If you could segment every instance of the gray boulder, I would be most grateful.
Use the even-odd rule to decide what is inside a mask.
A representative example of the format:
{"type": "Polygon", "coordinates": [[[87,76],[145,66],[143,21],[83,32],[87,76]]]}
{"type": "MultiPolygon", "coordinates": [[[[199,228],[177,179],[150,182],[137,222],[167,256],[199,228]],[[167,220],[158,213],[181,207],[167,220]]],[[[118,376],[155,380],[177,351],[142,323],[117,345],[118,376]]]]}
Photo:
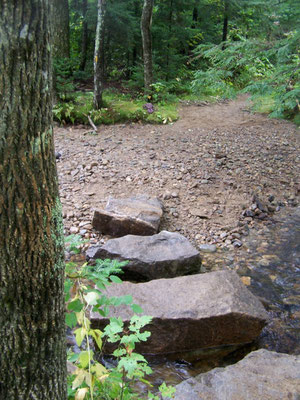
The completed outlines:
{"type": "Polygon", "coordinates": [[[178,233],[174,233],[163,231],[158,234],[150,236],[142,236],[128,235],[121,238],[108,240],[105,245],[92,247],[86,253],[88,259],[116,259],[121,261],[128,260],[128,265],[123,268],[124,274],[120,277],[124,280],[145,281],[162,278],[169,278],[199,272],[201,264],[201,259],[199,253],[184,236],[178,233]]]}
{"type": "Polygon", "coordinates": [[[300,356],[294,356],[286,354],[281,354],[263,349],[251,353],[237,364],[229,366],[225,368],[216,368],[208,372],[189,379],[176,386],[175,400],[281,400],[285,399],[296,400],[300,399],[300,356]]]}
{"type": "Polygon", "coordinates": [[[157,233],[163,212],[163,207],[161,202],[156,198],[151,198],[145,195],[122,199],[117,199],[110,197],[104,210],[95,210],[92,223],[93,227],[98,231],[104,234],[117,237],[123,236],[128,234],[145,235],[151,235],[157,233]]]}
{"type": "MultiPolygon", "coordinates": [[[[206,348],[221,346],[227,344],[239,344],[248,343],[257,338],[266,322],[268,315],[259,300],[244,286],[236,273],[232,271],[218,271],[209,273],[166,279],[155,280],[145,283],[134,284],[129,282],[125,282],[108,287],[106,292],[107,296],[119,296],[131,294],[135,303],[141,306],[145,314],[153,316],[153,321],[145,328],[152,332],[148,341],[137,346],[138,350],[143,353],[154,354],[185,352],[206,348]]],[[[125,321],[129,321],[133,313],[130,307],[123,305],[111,309],[110,316],[120,317],[125,321]]],[[[103,329],[109,320],[94,313],[91,317],[93,326],[103,329]]],[[[111,351],[108,347],[105,351],[111,351]]]]}

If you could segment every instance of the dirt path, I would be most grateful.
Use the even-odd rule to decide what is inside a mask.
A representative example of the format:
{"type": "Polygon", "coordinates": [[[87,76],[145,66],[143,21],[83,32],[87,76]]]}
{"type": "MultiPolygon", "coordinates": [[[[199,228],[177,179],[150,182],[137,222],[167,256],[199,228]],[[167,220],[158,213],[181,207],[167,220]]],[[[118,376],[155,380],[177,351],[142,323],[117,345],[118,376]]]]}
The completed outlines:
{"type": "Polygon", "coordinates": [[[165,208],[165,214],[161,229],[176,230],[188,237],[194,244],[213,243],[220,247],[226,246],[232,249],[234,241],[241,240],[251,227],[270,222],[278,210],[263,221],[244,215],[246,209],[259,214],[254,208],[252,199],[255,192],[271,209],[294,205],[298,202],[300,167],[300,141],[299,130],[293,124],[279,120],[269,120],[265,115],[249,113],[246,97],[241,97],[234,101],[202,106],[193,105],[183,106],[180,111],[181,119],[172,125],[158,126],[137,124],[100,127],[98,136],[85,135],[86,127],[56,128],[56,148],[63,156],[57,161],[64,214],[66,233],[77,232],[96,243],[103,238],[91,230],[92,208],[103,208],[110,195],[124,197],[136,194],[146,193],[162,198],[165,208]],[[271,196],[275,197],[271,204],[267,199],[271,196]]]}

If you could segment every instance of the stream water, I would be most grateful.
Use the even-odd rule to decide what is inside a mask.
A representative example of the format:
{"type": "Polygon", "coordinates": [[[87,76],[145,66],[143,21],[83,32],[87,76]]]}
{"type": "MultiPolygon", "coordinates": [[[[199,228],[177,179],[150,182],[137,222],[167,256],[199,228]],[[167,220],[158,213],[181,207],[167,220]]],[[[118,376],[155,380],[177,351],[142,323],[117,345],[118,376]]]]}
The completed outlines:
{"type": "MultiPolygon", "coordinates": [[[[148,378],[155,390],[164,382],[169,385],[175,385],[188,378],[207,371],[213,368],[224,366],[237,362],[251,351],[260,348],[266,348],[270,350],[292,354],[300,354],[300,207],[292,209],[284,209],[271,220],[267,225],[263,224],[250,231],[249,235],[243,239],[243,245],[240,249],[233,251],[220,251],[216,253],[203,255],[203,266],[209,271],[224,269],[235,270],[240,276],[244,283],[263,303],[270,316],[270,322],[263,330],[258,340],[254,343],[238,348],[227,346],[221,349],[213,349],[188,355],[174,355],[170,357],[152,358],[148,359],[154,373],[148,378]]],[[[148,390],[147,385],[140,384],[135,388],[142,398],[148,390]]]]}
{"type": "MultiPolygon", "coordinates": [[[[258,348],[266,348],[270,350],[292,354],[300,354],[300,207],[296,208],[283,210],[269,224],[260,226],[255,230],[251,230],[249,236],[244,239],[243,247],[234,253],[224,251],[205,255],[203,263],[208,271],[227,268],[236,271],[241,277],[243,281],[253,293],[261,299],[270,316],[270,322],[263,330],[257,342],[238,349],[225,348],[218,352],[212,351],[200,354],[197,362],[188,362],[181,359],[159,359],[149,360],[154,372],[150,379],[152,384],[157,387],[163,382],[175,385],[183,380],[218,366],[225,366],[238,361],[249,352],[258,348]]],[[[146,387],[139,387],[138,392],[144,392],[146,387]]]]}

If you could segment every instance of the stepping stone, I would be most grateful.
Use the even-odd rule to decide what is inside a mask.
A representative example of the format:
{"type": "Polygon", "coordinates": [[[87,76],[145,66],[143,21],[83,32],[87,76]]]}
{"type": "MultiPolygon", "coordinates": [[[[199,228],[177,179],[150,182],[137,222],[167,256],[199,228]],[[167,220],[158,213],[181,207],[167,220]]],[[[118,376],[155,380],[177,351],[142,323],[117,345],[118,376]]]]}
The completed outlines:
{"type": "Polygon", "coordinates": [[[266,400],[299,399],[300,387],[300,356],[281,354],[263,349],[251,353],[237,364],[229,366],[225,368],[216,368],[208,372],[189,379],[176,386],[175,400],[266,400]]]}
{"type": "MultiPolygon", "coordinates": [[[[155,280],[145,283],[136,284],[128,282],[120,284],[112,284],[104,293],[109,296],[121,296],[131,294],[135,303],[141,306],[145,314],[153,317],[152,322],[145,329],[150,331],[151,335],[147,342],[138,344],[137,350],[145,354],[162,354],[193,351],[198,349],[214,347],[231,344],[231,345],[249,343],[258,337],[268,318],[266,311],[258,299],[244,286],[239,277],[234,271],[218,271],[209,273],[166,279],[155,280]]],[[[111,307],[110,317],[120,317],[127,323],[133,314],[130,307],[123,305],[119,307],[111,307]]],[[[103,329],[109,320],[93,312],[91,318],[93,327],[103,329]]],[[[104,351],[108,352],[112,349],[107,347],[104,351]]]]}
{"type": "Polygon", "coordinates": [[[145,281],[162,278],[169,278],[200,272],[201,260],[199,253],[184,236],[178,233],[174,233],[163,231],[158,234],[150,236],[142,236],[128,235],[121,238],[108,240],[105,245],[90,247],[86,254],[88,259],[116,259],[122,261],[129,260],[128,265],[123,268],[124,274],[121,275],[122,280],[145,281]]]}
{"type": "Polygon", "coordinates": [[[156,198],[151,198],[145,195],[122,199],[117,199],[110,197],[104,210],[95,210],[92,223],[93,227],[98,231],[104,234],[117,237],[123,236],[128,234],[143,235],[151,235],[157,233],[163,212],[163,207],[161,202],[156,198]]]}

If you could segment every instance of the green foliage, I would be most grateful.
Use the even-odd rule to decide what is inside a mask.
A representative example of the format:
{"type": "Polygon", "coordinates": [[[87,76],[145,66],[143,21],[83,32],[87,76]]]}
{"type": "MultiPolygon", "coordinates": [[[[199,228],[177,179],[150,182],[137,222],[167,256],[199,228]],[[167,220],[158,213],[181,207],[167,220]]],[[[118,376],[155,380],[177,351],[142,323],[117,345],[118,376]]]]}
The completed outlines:
{"type": "Polygon", "coordinates": [[[267,56],[274,61],[274,70],[273,74],[266,76],[262,80],[249,84],[244,90],[251,93],[256,106],[263,96],[271,97],[273,102],[270,108],[271,113],[270,116],[280,118],[290,118],[297,122],[300,109],[299,107],[300,91],[300,71],[299,67],[300,63],[300,31],[295,31],[288,34],[286,38],[276,43],[275,46],[268,51],[267,56]]]}
{"type": "Polygon", "coordinates": [[[74,254],[78,254],[80,253],[82,244],[86,242],[87,241],[83,241],[80,235],[77,235],[73,234],[66,237],[65,238],[65,246],[68,252],[73,252],[74,254]]]}
{"type": "MultiPolygon", "coordinates": [[[[68,396],[69,400],[79,399],[126,400],[138,398],[131,389],[136,381],[140,381],[151,386],[144,376],[151,374],[152,370],[143,356],[135,351],[136,344],[142,341],[146,341],[151,334],[143,328],[151,323],[152,317],[146,316],[139,316],[135,313],[142,313],[142,309],[138,305],[134,304],[130,295],[109,298],[104,293],[106,287],[113,283],[122,283],[121,279],[116,274],[122,273],[122,267],[128,263],[108,260],[97,260],[96,265],[92,266],[85,264],[79,267],[72,263],[68,263],[66,268],[65,292],[67,309],[66,318],[66,325],[71,328],[77,327],[74,331],[76,342],[80,349],[80,353],[69,352],[67,360],[75,366],[75,370],[72,376],[68,378],[68,396]],[[105,328],[103,332],[92,327],[89,318],[90,312],[97,312],[106,317],[109,315],[109,308],[118,306],[124,304],[131,307],[134,313],[127,327],[121,318],[111,317],[110,322],[105,328]],[[92,339],[98,352],[102,351],[103,341],[116,344],[116,348],[112,354],[117,362],[116,367],[109,369],[99,362],[91,346],[92,339]]],[[[157,396],[149,393],[149,399],[161,399],[161,395],[172,398],[175,390],[163,384],[161,388],[161,394],[157,396]]]]}
{"type": "Polygon", "coordinates": [[[197,59],[201,58],[202,69],[195,72],[192,88],[195,93],[214,95],[225,98],[229,98],[234,96],[238,90],[244,88],[247,84],[253,80],[271,75],[274,69],[273,65],[270,61],[264,54],[265,44],[256,41],[244,40],[237,42],[229,42],[224,50],[221,45],[200,45],[197,49],[195,54],[197,59]]]}
{"type": "Polygon", "coordinates": [[[160,104],[155,107],[154,113],[150,114],[143,107],[146,101],[143,99],[132,99],[128,96],[123,94],[116,94],[111,92],[105,91],[104,96],[105,107],[100,110],[93,110],[93,97],[92,93],[82,93],[78,92],[74,94],[75,98],[73,102],[61,102],[56,104],[53,109],[54,119],[61,123],[75,123],[89,124],[88,117],[89,115],[96,125],[105,124],[110,124],[126,122],[136,122],[141,121],[149,123],[166,123],[174,121],[178,118],[176,103],[172,102],[165,104],[160,104]]]}
{"type": "Polygon", "coordinates": [[[75,68],[75,64],[73,59],[65,58],[59,58],[54,60],[54,67],[55,87],[55,91],[57,95],[60,100],[69,100],[73,98],[73,93],[75,89],[73,74],[75,68]]]}
{"type": "Polygon", "coordinates": [[[300,61],[300,30],[288,33],[285,38],[272,44],[263,42],[243,39],[237,42],[229,42],[224,50],[221,45],[202,45],[197,48],[196,58],[201,60],[202,68],[195,72],[195,78],[192,84],[194,93],[218,96],[228,98],[232,97],[241,90],[252,94],[256,110],[268,110],[271,117],[284,118],[291,118],[297,120],[299,112],[300,86],[300,71],[299,67],[300,61]]]}

